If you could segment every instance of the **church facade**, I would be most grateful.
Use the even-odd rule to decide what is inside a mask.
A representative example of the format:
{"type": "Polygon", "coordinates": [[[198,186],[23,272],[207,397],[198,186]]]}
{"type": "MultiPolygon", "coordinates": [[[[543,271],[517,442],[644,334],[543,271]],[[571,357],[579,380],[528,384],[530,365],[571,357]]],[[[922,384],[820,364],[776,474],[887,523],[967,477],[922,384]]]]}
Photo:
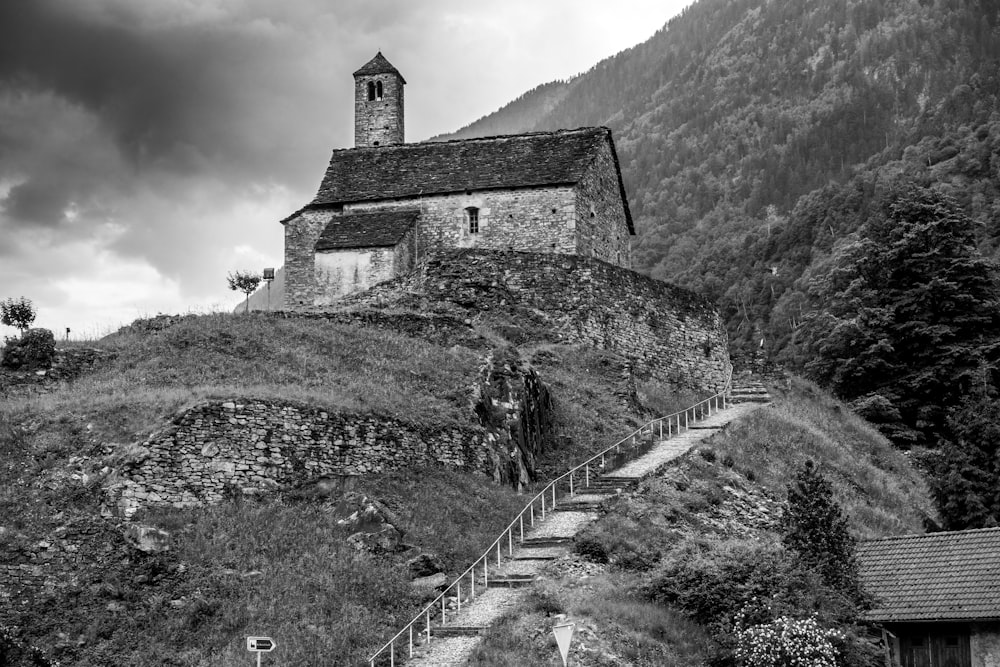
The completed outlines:
{"type": "Polygon", "coordinates": [[[330,305],[343,297],[410,271],[421,258],[436,250],[467,248],[580,255],[631,269],[630,238],[635,233],[611,131],[604,127],[438,142],[404,143],[403,76],[380,53],[355,73],[355,148],[335,150],[314,200],[282,221],[285,228],[285,309],[330,305]]]}

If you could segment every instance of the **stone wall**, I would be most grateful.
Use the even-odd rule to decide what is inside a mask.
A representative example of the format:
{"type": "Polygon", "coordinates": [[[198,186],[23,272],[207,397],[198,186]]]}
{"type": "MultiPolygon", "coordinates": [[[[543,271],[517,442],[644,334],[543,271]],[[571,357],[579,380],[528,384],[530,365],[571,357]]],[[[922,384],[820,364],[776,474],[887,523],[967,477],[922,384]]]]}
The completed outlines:
{"type": "Polygon", "coordinates": [[[970,643],[972,667],[1000,667],[1000,623],[984,623],[982,624],[973,624],[971,634],[970,643]]]}
{"type": "Polygon", "coordinates": [[[120,479],[108,488],[123,515],[128,517],[141,505],[191,506],[219,501],[227,494],[253,494],[293,486],[313,478],[360,475],[419,465],[442,464],[491,474],[498,464],[495,451],[490,447],[491,437],[484,428],[469,426],[427,426],[372,414],[356,415],[332,413],[320,408],[299,404],[251,400],[209,401],[183,411],[168,428],[145,441],[131,462],[119,470],[120,479]]]}
{"type": "Polygon", "coordinates": [[[689,291],[598,260],[579,257],[532,253],[456,250],[437,253],[423,261],[414,273],[379,285],[348,300],[352,305],[422,307],[436,301],[454,304],[477,316],[495,309],[521,313],[526,321],[541,318],[541,325],[561,340],[582,343],[616,352],[633,360],[636,374],[650,376],[678,387],[703,392],[721,390],[731,371],[726,334],[719,313],[707,299],[689,291]]]}
{"type": "Polygon", "coordinates": [[[332,218],[340,214],[404,208],[420,210],[415,237],[407,237],[395,249],[394,276],[409,270],[410,262],[442,249],[467,248],[593,256],[614,264],[630,266],[630,240],[609,146],[590,169],[580,185],[509,189],[427,196],[411,199],[351,204],[340,207],[307,209],[285,223],[285,308],[290,309],[330,303],[332,294],[342,294],[344,285],[350,283],[337,277],[348,264],[359,269],[358,286],[375,284],[386,274],[388,250],[362,249],[341,252],[352,253],[350,258],[333,261],[331,253],[315,253],[316,241],[332,218]],[[470,233],[466,210],[472,206],[479,211],[479,232],[470,233]]]}
{"type": "Polygon", "coordinates": [[[631,238],[611,147],[608,143],[604,142],[596,160],[591,164],[577,189],[576,218],[577,254],[584,257],[592,257],[622,267],[631,268],[631,238]]]}

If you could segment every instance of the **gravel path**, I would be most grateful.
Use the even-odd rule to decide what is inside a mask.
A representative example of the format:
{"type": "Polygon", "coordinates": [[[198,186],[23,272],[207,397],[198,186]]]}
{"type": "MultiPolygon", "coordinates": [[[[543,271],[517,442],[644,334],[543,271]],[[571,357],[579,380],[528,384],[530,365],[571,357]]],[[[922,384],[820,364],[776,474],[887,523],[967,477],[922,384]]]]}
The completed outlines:
{"type": "Polygon", "coordinates": [[[554,512],[546,516],[546,520],[540,524],[536,523],[535,528],[527,535],[531,537],[573,537],[583,526],[597,518],[597,513],[592,511],[583,511],[579,512],[570,511],[566,512],[554,512]]]}
{"type": "MultiPolygon", "coordinates": [[[[518,606],[527,589],[490,588],[476,597],[472,603],[463,604],[461,612],[448,614],[448,626],[489,626],[510,610],[518,606]]],[[[418,655],[406,664],[413,666],[435,667],[445,665],[461,665],[465,664],[479,640],[478,636],[462,636],[433,638],[430,646],[421,649],[418,655]]],[[[400,651],[406,651],[404,645],[400,651]]]]}

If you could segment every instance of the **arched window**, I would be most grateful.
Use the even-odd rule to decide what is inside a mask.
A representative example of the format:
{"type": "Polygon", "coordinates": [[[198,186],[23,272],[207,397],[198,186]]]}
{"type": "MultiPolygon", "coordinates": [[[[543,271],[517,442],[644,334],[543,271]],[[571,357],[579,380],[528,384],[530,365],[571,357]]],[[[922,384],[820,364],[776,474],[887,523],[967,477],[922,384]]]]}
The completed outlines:
{"type": "Polygon", "coordinates": [[[381,101],[383,98],[383,85],[381,81],[377,81],[375,85],[375,99],[381,101]]]}
{"type": "Polygon", "coordinates": [[[465,209],[468,223],[468,234],[479,234],[479,209],[475,207],[469,207],[465,209]]]}
{"type": "Polygon", "coordinates": [[[369,81],[367,85],[367,97],[368,101],[374,101],[376,98],[376,87],[374,82],[369,81]]]}

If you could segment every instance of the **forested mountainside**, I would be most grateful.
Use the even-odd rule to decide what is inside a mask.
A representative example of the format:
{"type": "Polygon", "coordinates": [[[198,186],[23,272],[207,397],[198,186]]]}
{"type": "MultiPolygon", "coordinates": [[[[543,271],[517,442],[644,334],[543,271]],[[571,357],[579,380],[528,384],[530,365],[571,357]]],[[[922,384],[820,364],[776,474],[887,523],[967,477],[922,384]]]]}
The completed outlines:
{"type": "Polygon", "coordinates": [[[1000,235],[995,209],[1000,131],[997,102],[1000,35],[997,3],[989,0],[700,0],[644,43],[606,60],[571,81],[544,85],[451,136],[460,137],[605,124],[613,128],[639,235],[635,251],[636,269],[711,294],[729,314],[731,336],[746,346],[763,344],[774,355],[784,347],[797,320],[789,317],[786,293],[808,267],[829,252],[833,240],[857,229],[856,215],[820,226],[810,212],[819,197],[836,198],[837,184],[848,193],[875,179],[902,172],[952,192],[974,220],[984,223],[979,239],[984,250],[995,253],[1000,235]]]}
{"type": "Polygon", "coordinates": [[[699,0],[644,43],[608,59],[573,80],[545,85],[456,134],[467,136],[605,124],[613,128],[638,233],[634,248],[635,269],[710,295],[726,316],[734,357],[762,355],[802,371],[834,390],[901,447],[912,449],[926,471],[946,524],[952,528],[1000,525],[1000,460],[996,456],[996,424],[1000,416],[1000,99],[1000,3],[987,0],[699,0]]]}

